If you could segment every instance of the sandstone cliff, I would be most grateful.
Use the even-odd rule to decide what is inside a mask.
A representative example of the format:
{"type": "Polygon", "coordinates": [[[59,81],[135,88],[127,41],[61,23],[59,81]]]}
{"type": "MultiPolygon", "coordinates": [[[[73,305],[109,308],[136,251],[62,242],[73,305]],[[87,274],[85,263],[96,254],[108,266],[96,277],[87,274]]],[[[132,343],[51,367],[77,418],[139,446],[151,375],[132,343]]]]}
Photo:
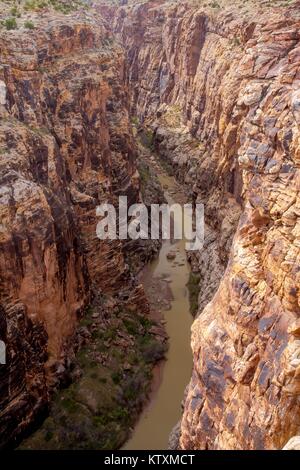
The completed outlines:
{"type": "MultiPolygon", "coordinates": [[[[0,314],[1,339],[7,344],[7,366],[0,366],[0,423],[1,445],[5,444],[21,432],[48,403],[50,390],[58,381],[68,364],[73,345],[69,343],[83,308],[88,303],[94,287],[108,293],[120,292],[120,287],[132,284],[124,258],[122,246],[119,242],[100,242],[96,237],[96,206],[103,201],[113,201],[118,194],[127,195],[131,202],[139,199],[139,181],[135,165],[136,151],[129,120],[127,88],[124,84],[124,54],[104,26],[102,20],[91,13],[82,11],[68,15],[46,11],[41,14],[31,13],[35,29],[25,29],[21,24],[14,30],[0,29],[1,64],[0,71],[0,314]]],[[[131,294],[135,302],[146,305],[142,292],[134,298],[137,286],[132,285],[131,294]]]]}
{"type": "Polygon", "coordinates": [[[300,5],[297,1],[286,7],[275,2],[261,4],[254,1],[243,7],[239,4],[223,8],[207,8],[199,2],[174,3],[151,1],[140,5],[123,7],[114,13],[114,28],[125,45],[128,63],[128,82],[131,86],[132,110],[144,124],[153,131],[153,142],[158,153],[171,164],[177,175],[186,184],[193,198],[205,202],[208,234],[206,251],[198,255],[199,269],[203,277],[200,305],[206,306],[193,325],[192,345],[194,356],[194,371],[188,389],[181,429],[180,446],[184,449],[267,449],[280,448],[300,430],[299,399],[299,246],[299,72],[300,5]]]}

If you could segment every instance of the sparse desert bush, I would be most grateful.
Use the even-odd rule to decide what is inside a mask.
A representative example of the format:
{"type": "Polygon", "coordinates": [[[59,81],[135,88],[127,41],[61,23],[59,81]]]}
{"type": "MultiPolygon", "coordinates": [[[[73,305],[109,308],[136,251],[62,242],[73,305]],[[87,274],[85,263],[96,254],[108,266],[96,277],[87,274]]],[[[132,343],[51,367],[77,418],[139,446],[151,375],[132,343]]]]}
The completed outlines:
{"type": "Polygon", "coordinates": [[[220,4],[216,1],[215,0],[208,5],[213,8],[218,9],[220,8],[220,4]]]}
{"type": "Polygon", "coordinates": [[[17,29],[17,23],[15,18],[13,17],[9,18],[6,18],[8,19],[2,21],[2,25],[8,30],[13,30],[17,29]]]}
{"type": "Polygon", "coordinates": [[[200,279],[200,275],[196,273],[191,272],[190,275],[189,280],[187,284],[188,290],[189,291],[190,305],[191,315],[195,316],[198,310],[198,298],[200,290],[200,285],[199,287],[200,279]]]}
{"type": "Polygon", "coordinates": [[[28,29],[32,30],[35,29],[34,23],[31,21],[27,21],[24,23],[24,27],[27,29],[28,29]]]}
{"type": "Polygon", "coordinates": [[[20,17],[21,15],[17,7],[15,6],[13,6],[10,11],[11,16],[14,17],[20,17]]]}
{"type": "Polygon", "coordinates": [[[25,3],[24,7],[25,11],[31,11],[38,10],[44,8],[48,6],[48,2],[44,0],[27,0],[25,3]]]}

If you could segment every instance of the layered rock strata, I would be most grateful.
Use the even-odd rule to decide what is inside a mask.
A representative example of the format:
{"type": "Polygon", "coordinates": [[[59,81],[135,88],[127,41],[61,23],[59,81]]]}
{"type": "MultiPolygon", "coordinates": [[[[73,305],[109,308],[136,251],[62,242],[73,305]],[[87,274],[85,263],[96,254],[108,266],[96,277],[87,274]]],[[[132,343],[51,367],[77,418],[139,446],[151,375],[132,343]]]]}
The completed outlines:
{"type": "MultiPolygon", "coordinates": [[[[108,292],[116,292],[128,277],[121,243],[99,242],[95,237],[95,206],[108,197],[113,201],[120,192],[127,194],[130,201],[138,200],[139,184],[136,172],[134,143],[129,127],[125,78],[130,88],[131,111],[150,131],[151,144],[187,187],[193,200],[204,202],[209,235],[206,239],[206,250],[192,257],[192,262],[202,275],[198,317],[193,326],[194,371],[186,395],[179,446],[184,449],[280,449],[294,436],[299,435],[299,180],[299,32],[300,28],[299,1],[286,6],[251,2],[247,6],[233,5],[222,9],[198,2],[159,2],[155,0],[132,6],[99,8],[125,47],[126,60],[100,19],[86,13],[68,17],[42,18],[34,31],[0,32],[1,48],[0,88],[1,138],[0,312],[1,340],[7,341],[9,367],[1,368],[1,436],[10,439],[29,423],[48,400],[49,385],[56,382],[78,314],[87,301],[92,283],[108,292]]],[[[136,303],[144,304],[142,296],[136,296],[136,303]]]]}
{"type": "Polygon", "coordinates": [[[33,421],[49,401],[49,391],[56,385],[68,366],[73,346],[71,339],[84,306],[89,302],[92,291],[121,295],[123,287],[130,287],[131,305],[143,313],[147,303],[142,290],[129,274],[121,243],[117,241],[99,241],[96,236],[96,207],[102,202],[116,202],[118,194],[127,195],[130,203],[139,201],[139,178],[136,168],[136,149],[131,129],[128,108],[128,92],[124,82],[124,54],[104,26],[102,20],[87,12],[68,15],[45,13],[35,16],[35,29],[1,30],[0,107],[0,314],[1,339],[7,344],[7,365],[0,368],[0,424],[1,446],[12,440],[33,421]]]}
{"type": "Polygon", "coordinates": [[[171,4],[153,1],[133,7],[123,7],[115,13],[115,28],[125,45],[128,63],[128,80],[132,88],[132,109],[141,121],[153,130],[156,150],[166,156],[180,179],[185,182],[196,200],[206,202],[206,221],[210,228],[216,259],[208,260],[209,251],[198,254],[200,265],[205,260],[208,272],[200,298],[201,308],[211,299],[194,323],[192,341],[194,369],[184,406],[180,444],[182,449],[281,449],[292,436],[299,434],[300,419],[299,408],[299,205],[299,40],[300,15],[299,2],[293,2],[290,6],[256,5],[248,9],[232,6],[222,9],[193,7],[188,3],[171,4]],[[169,125],[165,120],[169,113],[169,125]]]}

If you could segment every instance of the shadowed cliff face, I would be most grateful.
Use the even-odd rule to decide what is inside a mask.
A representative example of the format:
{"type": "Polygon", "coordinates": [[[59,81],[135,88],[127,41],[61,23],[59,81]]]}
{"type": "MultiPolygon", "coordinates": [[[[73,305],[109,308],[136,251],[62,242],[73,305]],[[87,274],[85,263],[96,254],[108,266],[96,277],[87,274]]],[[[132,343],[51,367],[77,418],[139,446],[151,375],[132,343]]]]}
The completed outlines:
{"type": "Polygon", "coordinates": [[[174,6],[153,1],[136,7],[119,9],[115,15],[115,28],[125,45],[128,63],[128,80],[132,89],[132,107],[137,116],[152,129],[155,148],[173,167],[179,179],[186,184],[195,198],[205,202],[208,231],[206,251],[197,255],[199,269],[204,278],[200,298],[201,313],[193,326],[192,346],[194,355],[194,371],[188,389],[181,429],[180,446],[185,449],[266,449],[280,448],[299,431],[300,422],[299,405],[299,306],[299,218],[300,212],[299,187],[299,88],[300,70],[299,25],[299,2],[290,7],[260,8],[244,13],[233,7],[214,13],[184,5],[174,6]],[[211,245],[218,256],[210,257],[211,245]],[[207,270],[203,274],[203,263],[207,270]]]}
{"type": "MultiPolygon", "coordinates": [[[[88,301],[93,286],[108,292],[118,291],[121,285],[125,285],[128,274],[120,242],[100,242],[96,237],[96,206],[103,201],[113,201],[119,193],[127,195],[130,201],[138,201],[139,185],[135,164],[135,148],[128,120],[127,91],[123,81],[124,59],[123,54],[103,25],[99,17],[96,22],[92,14],[67,16],[55,14],[44,15],[38,22],[34,31],[0,31],[1,55],[0,80],[0,287],[1,338],[7,343],[7,366],[1,366],[0,411],[0,429],[2,445],[25,428],[47,402],[49,386],[55,385],[72,349],[68,341],[74,330],[78,316],[88,301]]],[[[136,298],[146,304],[141,292],[136,298]]]]}

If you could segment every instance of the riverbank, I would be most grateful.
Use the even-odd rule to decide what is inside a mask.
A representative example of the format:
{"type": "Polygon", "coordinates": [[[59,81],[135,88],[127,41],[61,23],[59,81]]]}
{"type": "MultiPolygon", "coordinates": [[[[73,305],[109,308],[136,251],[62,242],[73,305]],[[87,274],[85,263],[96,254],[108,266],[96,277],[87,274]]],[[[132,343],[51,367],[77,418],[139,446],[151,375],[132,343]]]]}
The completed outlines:
{"type": "Polygon", "coordinates": [[[104,298],[100,296],[87,311],[78,329],[78,351],[71,367],[70,385],[56,393],[53,399],[48,416],[40,428],[20,445],[20,449],[115,449],[120,447],[126,439],[140,412],[148,396],[152,382],[152,371],[155,364],[164,358],[167,348],[167,337],[161,324],[150,316],[139,313],[128,304],[126,308],[113,297],[104,298]]]}

